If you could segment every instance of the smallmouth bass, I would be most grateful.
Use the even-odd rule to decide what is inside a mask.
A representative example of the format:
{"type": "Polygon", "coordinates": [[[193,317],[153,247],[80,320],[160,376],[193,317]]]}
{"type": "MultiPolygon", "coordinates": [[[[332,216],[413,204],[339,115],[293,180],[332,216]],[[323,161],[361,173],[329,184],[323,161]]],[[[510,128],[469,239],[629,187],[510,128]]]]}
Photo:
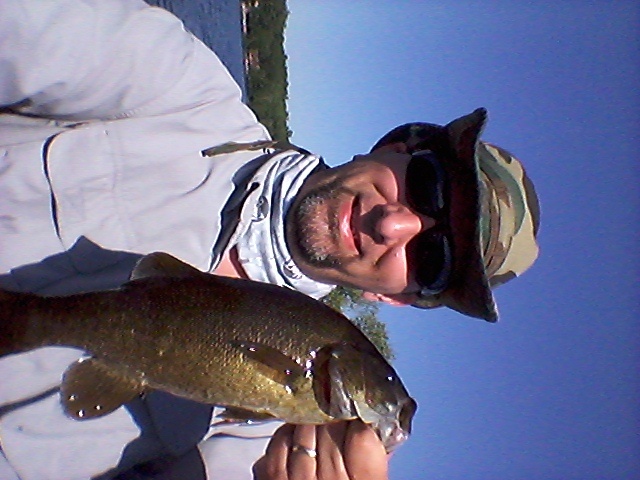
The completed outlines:
{"type": "Polygon", "coordinates": [[[346,317],[327,306],[298,292],[268,284],[213,275],[201,272],[167,254],[156,253],[142,257],[134,270],[130,281],[118,289],[59,297],[42,297],[31,294],[0,291],[0,355],[18,353],[45,346],[65,346],[83,349],[92,356],[72,364],[63,375],[60,394],[64,410],[72,419],[85,420],[108,414],[149,389],[156,389],[204,403],[229,407],[235,416],[250,419],[277,418],[289,423],[318,424],[358,418],[374,426],[389,452],[408,437],[416,407],[397,374],[369,340],[346,317]]]}

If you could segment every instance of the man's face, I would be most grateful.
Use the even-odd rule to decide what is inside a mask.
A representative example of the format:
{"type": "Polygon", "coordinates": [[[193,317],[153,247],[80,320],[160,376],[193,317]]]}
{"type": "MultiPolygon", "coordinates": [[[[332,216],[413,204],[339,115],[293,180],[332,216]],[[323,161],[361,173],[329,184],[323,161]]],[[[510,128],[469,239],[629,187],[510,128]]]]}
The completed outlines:
{"type": "Polygon", "coordinates": [[[416,292],[419,288],[407,263],[407,255],[413,238],[419,233],[434,226],[437,222],[428,216],[419,214],[410,208],[405,197],[405,178],[407,165],[411,157],[405,151],[403,144],[394,144],[381,148],[370,154],[358,156],[347,164],[315,173],[304,184],[287,216],[287,240],[294,260],[304,273],[319,281],[353,287],[376,294],[394,295],[416,292]]]}

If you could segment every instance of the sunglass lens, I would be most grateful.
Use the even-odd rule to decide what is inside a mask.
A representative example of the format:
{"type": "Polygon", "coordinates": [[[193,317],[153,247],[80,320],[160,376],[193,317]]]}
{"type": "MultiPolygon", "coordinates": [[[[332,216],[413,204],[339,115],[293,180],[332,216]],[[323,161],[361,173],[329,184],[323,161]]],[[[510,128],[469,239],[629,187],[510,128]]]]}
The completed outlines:
{"type": "Polygon", "coordinates": [[[451,244],[447,235],[436,233],[424,232],[417,236],[410,250],[411,253],[410,264],[415,266],[416,280],[423,289],[423,293],[434,294],[440,293],[447,286],[452,268],[452,257],[451,244]]]}
{"type": "Polygon", "coordinates": [[[420,213],[435,217],[445,208],[445,202],[446,174],[435,156],[431,151],[422,153],[414,154],[407,167],[406,178],[406,193],[407,201],[412,208],[420,213]]]}

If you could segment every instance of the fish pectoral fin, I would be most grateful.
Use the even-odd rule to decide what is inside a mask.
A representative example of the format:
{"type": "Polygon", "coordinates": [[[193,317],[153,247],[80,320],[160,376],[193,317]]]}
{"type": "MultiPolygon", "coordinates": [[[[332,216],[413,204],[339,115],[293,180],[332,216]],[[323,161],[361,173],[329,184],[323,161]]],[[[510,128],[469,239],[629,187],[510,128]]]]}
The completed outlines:
{"type": "Polygon", "coordinates": [[[259,372],[274,381],[282,385],[291,393],[295,393],[299,381],[305,377],[305,369],[292,358],[286,355],[277,349],[267,345],[257,342],[241,340],[230,342],[248,358],[255,362],[259,372]]]}
{"type": "Polygon", "coordinates": [[[140,380],[123,375],[99,360],[94,358],[80,359],[69,367],[64,374],[60,391],[61,400],[65,413],[72,418],[79,420],[83,420],[100,417],[112,412],[142,393],[144,389],[140,380]]]}
{"type": "Polygon", "coordinates": [[[203,272],[185,263],[169,254],[162,252],[155,252],[144,256],[138,261],[131,274],[130,280],[135,280],[153,277],[191,277],[199,275],[203,275],[203,272]]]}
{"type": "Polygon", "coordinates": [[[235,406],[227,406],[223,412],[217,416],[227,421],[233,423],[257,421],[261,421],[272,420],[277,418],[270,414],[265,412],[259,412],[235,406]]]}

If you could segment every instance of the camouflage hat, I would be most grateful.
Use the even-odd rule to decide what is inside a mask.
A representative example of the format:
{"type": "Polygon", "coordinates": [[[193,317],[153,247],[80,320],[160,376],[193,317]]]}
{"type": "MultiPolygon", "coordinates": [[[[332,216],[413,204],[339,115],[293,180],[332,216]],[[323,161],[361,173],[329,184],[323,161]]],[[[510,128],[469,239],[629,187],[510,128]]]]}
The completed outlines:
{"type": "Polygon", "coordinates": [[[410,153],[426,149],[433,151],[439,157],[449,176],[451,196],[449,222],[453,237],[453,272],[447,288],[437,295],[424,296],[413,304],[420,308],[432,308],[445,305],[466,315],[494,322],[498,319],[497,309],[491,289],[521,274],[533,264],[539,252],[536,238],[539,222],[539,206],[534,187],[518,160],[501,148],[479,141],[479,137],[486,122],[487,114],[486,109],[478,109],[471,113],[457,119],[445,126],[423,123],[411,123],[395,128],[379,140],[372,150],[389,143],[404,142],[410,153]]]}

